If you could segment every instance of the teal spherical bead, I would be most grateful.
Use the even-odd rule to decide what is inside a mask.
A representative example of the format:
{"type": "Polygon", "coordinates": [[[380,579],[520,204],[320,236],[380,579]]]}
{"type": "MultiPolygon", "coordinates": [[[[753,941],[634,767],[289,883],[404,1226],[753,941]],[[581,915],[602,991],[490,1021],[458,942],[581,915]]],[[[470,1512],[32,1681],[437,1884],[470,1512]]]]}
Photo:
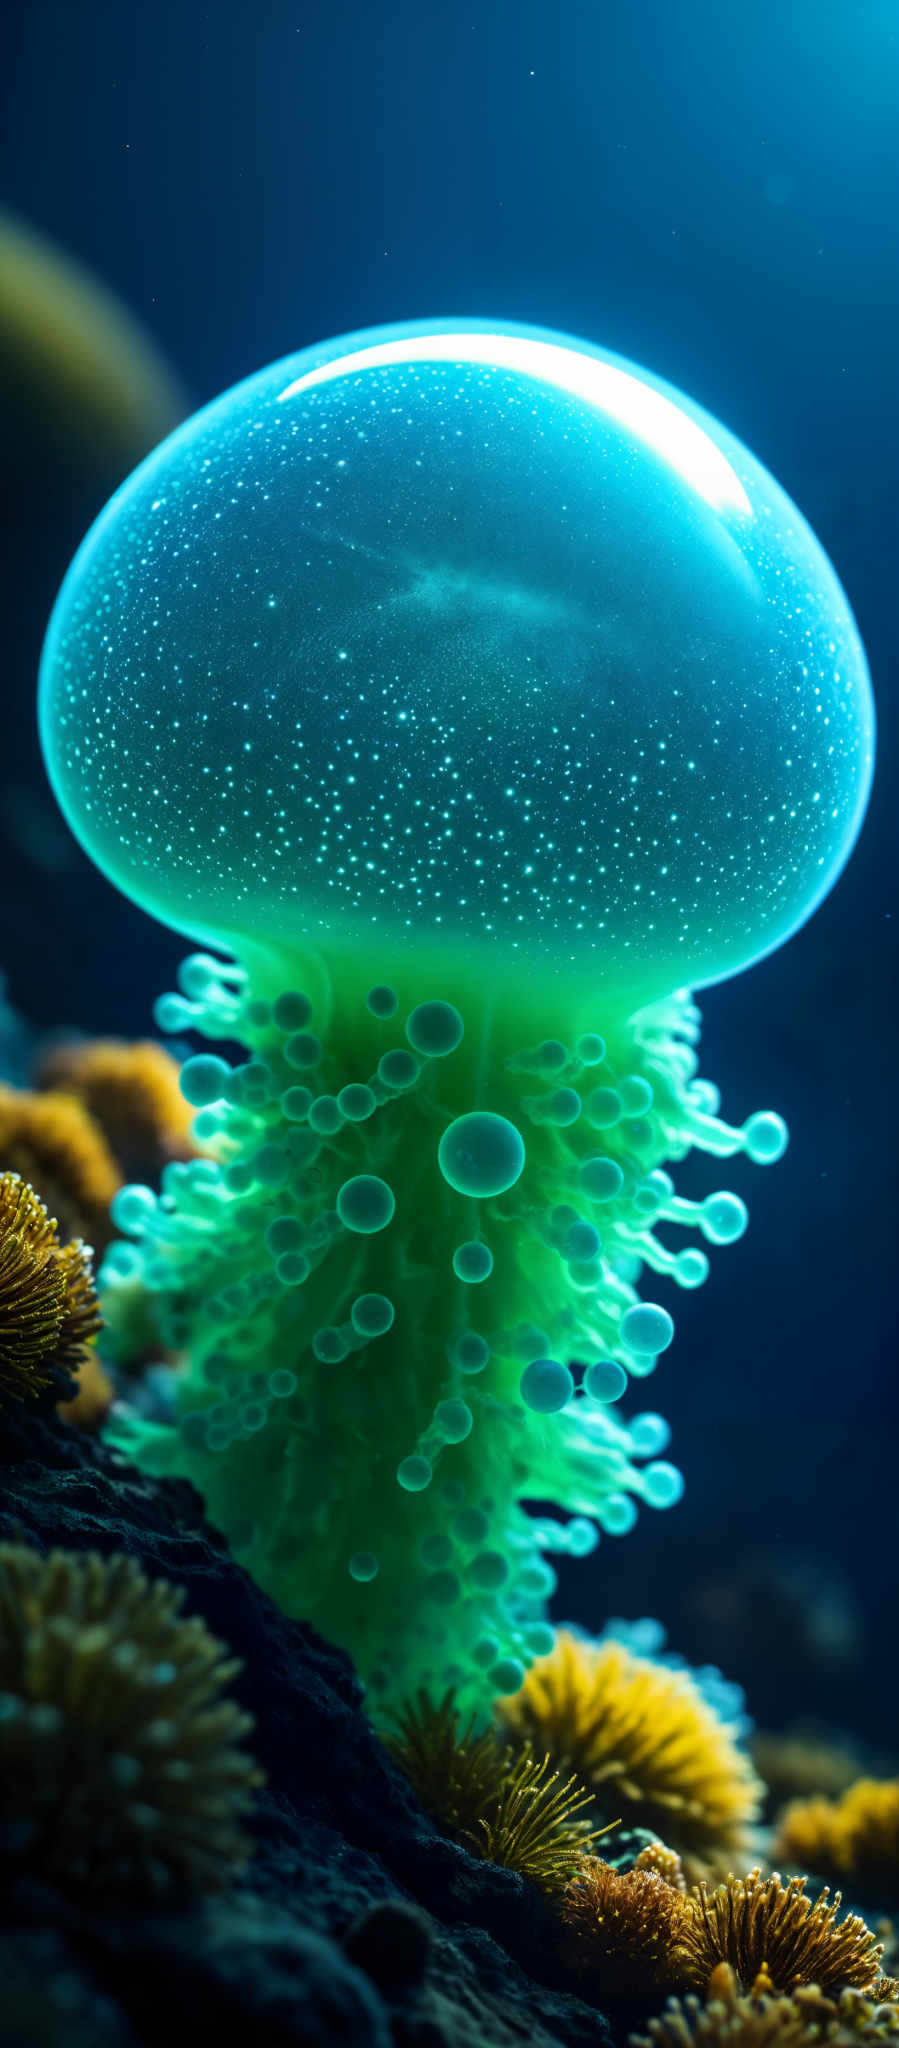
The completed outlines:
{"type": "Polygon", "coordinates": [[[181,1067],[179,1078],[181,1093],[190,1105],[199,1108],[223,1099],[226,1087],[231,1075],[231,1069],[225,1061],[214,1055],[199,1054],[190,1058],[181,1067]]]}
{"type": "Polygon", "coordinates": [[[519,1131],[509,1119],[491,1112],[473,1112],[453,1121],[442,1134],[438,1149],[438,1162],[444,1178],[457,1192],[474,1197],[491,1198],[508,1191],[520,1178],[525,1162],[525,1147],[519,1131]]]}
{"type": "Polygon", "coordinates": [[[493,1269],[493,1256],[488,1246],[479,1241],[471,1241],[456,1247],[453,1256],[453,1269],[457,1277],[468,1284],[478,1284],[484,1282],[490,1275],[493,1269]]]}
{"type": "Polygon", "coordinates": [[[389,1185],[379,1176],[359,1175],[343,1183],[337,1195],[337,1212],[341,1222],[351,1231],[365,1236],[384,1229],[391,1222],[395,1209],[395,1198],[389,1185]]]}
{"type": "Polygon", "coordinates": [[[632,1353],[656,1356],[670,1345],[674,1332],[673,1319],[667,1310],[655,1304],[639,1303],[627,1309],[621,1319],[620,1332],[623,1342],[632,1353]]]}
{"type": "Polygon", "coordinates": [[[415,1052],[427,1057],[445,1057],[459,1045],[464,1033],[463,1019],[455,1006],[444,1001],[428,1001],[417,1006],[406,1020],[406,1034],[415,1052]]]}
{"type": "Polygon", "coordinates": [[[781,942],[806,918],[842,868],[861,822],[872,770],[873,717],[866,663],[848,603],[817,540],[768,472],[720,423],[655,375],[585,342],[513,323],[415,323],[337,337],[260,371],[188,420],[142,464],[96,521],[66,577],[47,634],[39,688],[42,742],[53,787],[79,840],[117,885],[166,923],[211,942],[272,948],[375,942],[384,956],[436,935],[484,962],[515,952],[549,974],[592,970],[641,1000],[730,975],[781,942]]]}
{"type": "Polygon", "coordinates": [[[569,1368],[558,1360],[541,1358],[532,1361],[521,1375],[520,1388],[522,1399],[527,1407],[537,1414],[552,1414],[566,1407],[574,1392],[574,1380],[569,1368]]]}

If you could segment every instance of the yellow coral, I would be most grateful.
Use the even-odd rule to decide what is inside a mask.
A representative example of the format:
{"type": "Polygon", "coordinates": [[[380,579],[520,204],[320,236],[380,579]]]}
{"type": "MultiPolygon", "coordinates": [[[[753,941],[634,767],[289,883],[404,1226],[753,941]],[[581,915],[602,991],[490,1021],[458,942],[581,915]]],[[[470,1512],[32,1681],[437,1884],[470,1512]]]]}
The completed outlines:
{"type": "Polygon", "coordinates": [[[899,2011],[857,1990],[847,1989],[832,1999],[815,1986],[801,1988],[791,1995],[774,1995],[767,1977],[761,1976],[748,1993],[741,1991],[732,1968],[720,1963],[712,1974],[705,2004],[697,1996],[671,2000],[663,2016],[649,2021],[647,2033],[631,2035],[631,2048],[817,2048],[817,2044],[831,2044],[831,2048],[852,2048],[855,2043],[874,2048],[899,2036],[899,2011]]]}
{"type": "Polygon", "coordinates": [[[151,1584],[130,1557],[52,1553],[46,1558],[24,1544],[0,1544],[0,1862],[80,1890],[153,1896],[185,1886],[220,1888],[245,1861],[249,1846],[239,1823],[262,1776],[238,1744],[253,1722],[221,1691],[238,1670],[198,1617],[182,1618],[183,1590],[161,1579],[151,1584]]]}
{"type": "Polygon", "coordinates": [[[564,1892],[561,1905],[568,1957],[577,1974],[591,1979],[597,1998],[648,1998],[654,1986],[673,1983],[672,1950],[683,1907],[683,1895],[655,1871],[646,1868],[619,1872],[600,1858],[587,1856],[564,1892]]]}
{"type": "Polygon", "coordinates": [[[879,1902],[894,1901],[899,1895],[899,1780],[858,1779],[835,1802],[824,1797],[790,1803],[780,1819],[776,1845],[777,1858],[789,1867],[811,1869],[823,1876],[851,1879],[853,1890],[875,1898],[879,1902]]]}
{"type": "Polygon", "coordinates": [[[120,1179],[154,1183],[169,1160],[188,1160],[198,1152],[189,1135],[193,1112],[180,1093],[178,1062],[155,1041],[124,1042],[110,1038],[57,1045],[43,1061],[39,1075],[40,1085],[76,1098],[101,1130],[121,1170],[120,1179]]]}
{"type": "Polygon", "coordinates": [[[78,1373],[78,1392],[69,1400],[57,1402],[57,1412],[65,1420],[89,1432],[96,1431],[108,1412],[114,1398],[115,1388],[99,1357],[93,1344],[86,1351],[83,1362],[78,1373]]]}
{"type": "Polygon", "coordinates": [[[533,1663],[519,1692],[498,1702],[499,1721],[512,1739],[528,1741],[537,1752],[548,1751],[557,1767],[574,1770],[591,1789],[602,1811],[620,1814],[625,1825],[655,1829],[678,1851],[690,1879],[723,1873],[746,1851],[746,1830],[757,1815],[762,1788],[733,1735],[708,1706],[689,1674],[642,1659],[614,1640],[597,1645],[560,1630],[553,1653],[533,1663]]]}
{"type": "Polygon", "coordinates": [[[14,1172],[29,1183],[57,1221],[61,1239],[82,1238],[98,1251],[104,1247],[113,1233],[108,1208],[123,1178],[102,1133],[82,1105],[66,1094],[50,1092],[44,1094],[15,1090],[0,1083],[0,1170],[14,1172]]]}
{"type": "Polygon", "coordinates": [[[635,1858],[634,1869],[655,1871],[669,1885],[681,1893],[686,1893],[687,1883],[681,1860],[677,1853],[661,1842],[656,1841],[648,1844],[635,1858]]]}
{"type": "Polygon", "coordinates": [[[678,1929],[675,1953],[676,1981],[691,1989],[703,1990],[719,1963],[728,1963],[744,1988],[752,1987],[763,1969],[778,1992],[793,1991],[797,1985],[815,1984],[824,1991],[843,1984],[869,1990],[876,1981],[883,1949],[862,1919],[852,1914],[839,1921],[840,1893],[831,1899],[826,1888],[814,1902],[805,1894],[805,1878],[791,1878],[785,1885],[777,1872],[765,1879],[757,1867],[744,1878],[732,1877],[711,1892],[704,1883],[687,1896],[678,1929]]]}
{"type": "Polygon", "coordinates": [[[599,1834],[578,1816],[591,1797],[575,1778],[550,1771],[548,1757],[539,1762],[526,1748],[521,1754],[500,1743],[491,1729],[477,1731],[475,1717],[462,1726],[450,1691],[438,1705],[423,1691],[395,1717],[397,1733],[386,1736],[387,1745],[409,1778],[420,1801],[440,1829],[478,1857],[517,1870],[548,1893],[563,1889],[599,1834]]]}
{"type": "Polygon", "coordinates": [[[60,1371],[77,1376],[101,1323],[88,1254],[80,1241],[60,1246],[57,1228],[33,1189],[15,1173],[0,1173],[0,1403],[34,1397],[52,1384],[60,1371]]]}

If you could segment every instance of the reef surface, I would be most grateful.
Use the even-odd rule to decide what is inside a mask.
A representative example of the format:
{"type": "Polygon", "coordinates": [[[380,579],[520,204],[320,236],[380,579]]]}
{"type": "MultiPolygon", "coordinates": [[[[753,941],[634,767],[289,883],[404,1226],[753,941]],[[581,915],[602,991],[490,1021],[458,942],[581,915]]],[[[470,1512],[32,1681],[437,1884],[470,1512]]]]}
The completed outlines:
{"type": "Polygon", "coordinates": [[[224,2027],[272,2045],[350,2043],[356,2048],[597,2048],[617,2037],[604,2018],[565,1989],[548,1908],[538,1892],[512,1871],[477,1860],[435,1831],[363,1713],[361,1688],[349,1660],[306,1626],[288,1620],[232,1559],[189,1482],[141,1474],[110,1447],[51,1414],[23,1411],[5,1415],[0,1454],[0,1537],[74,1551],[125,1552],[153,1579],[162,1577],[187,1589],[186,1612],[199,1615],[244,1663],[231,1693],[254,1718],[253,1751],[267,1777],[252,1816],[255,1854],[230,1892],[186,1906],[124,1907],[86,1895],[74,1899],[42,1880],[20,1876],[7,1885],[0,1962],[4,1983],[3,2042],[131,2043],[186,2043],[224,2027]]]}

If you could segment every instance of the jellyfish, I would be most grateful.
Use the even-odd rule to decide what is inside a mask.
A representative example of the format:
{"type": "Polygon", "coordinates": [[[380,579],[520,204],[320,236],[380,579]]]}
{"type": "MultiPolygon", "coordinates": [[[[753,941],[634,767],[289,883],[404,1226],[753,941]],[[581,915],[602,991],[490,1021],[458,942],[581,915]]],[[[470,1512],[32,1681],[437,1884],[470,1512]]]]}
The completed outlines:
{"type": "Polygon", "coordinates": [[[66,819],[99,867],[138,905],[198,945],[155,1011],[161,1032],[204,1039],[180,1081],[207,1157],[165,1166],[160,1189],[122,1189],[101,1280],[109,1329],[125,1354],[134,1308],[183,1359],[165,1415],[119,1404],[112,1434],[147,1470],[187,1473],[258,1583],[351,1651],[375,1702],[450,1684],[465,1708],[511,1691],[550,1644],[554,1561],[628,1532],[640,1506],[670,1508],[683,1490],[662,1416],[644,1407],[642,1386],[673,1339],[672,1290],[702,1285],[710,1247],[738,1240],[748,1217],[738,1193],[678,1194],[673,1170],[691,1149],[771,1164],[788,1141],[781,1115],[765,1109],[732,1127],[698,1068],[696,990],[746,969],[799,928],[836,880],[859,831],[873,767],[873,716],[866,660],[846,598],[817,540],[772,477],[725,428],[662,380],[593,345],[535,328],[463,320],[376,328],[312,347],[244,381],[179,428],[118,491],[81,546],[56,601],[41,665],[40,726],[49,775],[66,819]]]}

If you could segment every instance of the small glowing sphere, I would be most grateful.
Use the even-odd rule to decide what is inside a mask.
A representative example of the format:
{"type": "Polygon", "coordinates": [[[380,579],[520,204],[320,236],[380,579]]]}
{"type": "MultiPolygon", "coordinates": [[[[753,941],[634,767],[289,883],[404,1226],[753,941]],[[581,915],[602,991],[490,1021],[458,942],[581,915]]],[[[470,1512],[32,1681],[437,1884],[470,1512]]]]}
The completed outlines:
{"type": "Polygon", "coordinates": [[[398,996],[393,988],[383,984],[372,987],[368,992],[366,999],[368,1009],[376,1018],[387,1019],[394,1015],[398,1007],[398,996]]]}
{"type": "Polygon", "coordinates": [[[656,1356],[670,1345],[674,1332],[673,1319],[667,1310],[655,1304],[639,1303],[627,1309],[621,1319],[620,1330],[621,1338],[626,1347],[636,1354],[656,1356]]]}
{"type": "Polygon", "coordinates": [[[348,1569],[351,1577],[361,1584],[368,1583],[376,1577],[378,1570],[378,1560],[371,1551],[361,1551],[356,1553],[350,1558],[348,1569]]]}
{"type": "Polygon", "coordinates": [[[596,1401],[606,1404],[617,1401],[625,1390],[627,1383],[627,1374],[619,1364],[612,1360],[600,1360],[588,1365],[584,1375],[584,1384],[587,1391],[596,1401]]]}
{"type": "Polygon", "coordinates": [[[451,1398],[438,1403],[434,1415],[434,1424],[444,1442],[454,1444],[464,1441],[470,1433],[473,1425],[472,1413],[465,1402],[457,1398],[451,1398]]]}
{"type": "Polygon", "coordinates": [[[419,1454],[412,1454],[402,1460],[397,1470],[397,1480],[401,1487],[407,1492],[417,1492],[425,1490],[430,1484],[433,1476],[433,1469],[428,1459],[419,1454]]]}
{"type": "MultiPolygon", "coordinates": [[[[808,525],[761,464],[706,412],[655,376],[596,347],[538,329],[467,321],[412,324],[341,336],[259,372],[189,420],[144,462],[101,514],[68,572],[49,627],[41,671],[40,728],[50,777],[68,821],[93,858],[128,895],[174,928],[238,950],[362,943],[383,957],[434,940],[490,967],[519,958],[536,974],[614,973],[616,990],[644,1000],[733,974],[780,943],[811,913],[843,867],[861,822],[873,767],[873,713],[865,658],[845,595],[808,525]]],[[[368,998],[375,1015],[390,1015],[380,986],[368,998]]]]}
{"type": "Polygon", "coordinates": [[[368,1235],[385,1228],[391,1222],[395,1209],[395,1198],[389,1185],[379,1176],[363,1174],[344,1182],[337,1195],[337,1214],[346,1228],[359,1234],[368,1235]]]}
{"type": "Polygon", "coordinates": [[[486,1280],[493,1270],[493,1256],[489,1248],[480,1241],[470,1241],[457,1247],[453,1255],[453,1269],[458,1278],[469,1284],[477,1284],[486,1280]]]}
{"type": "Polygon", "coordinates": [[[643,1474],[643,1489],[648,1503],[658,1509],[674,1505],[682,1498],[684,1490],[683,1477],[677,1468],[666,1461],[659,1461],[648,1465],[643,1474]]]}
{"type": "Polygon", "coordinates": [[[724,1244],[737,1241],[745,1232],[748,1221],[748,1210],[741,1198],[729,1192],[724,1191],[707,1197],[702,1206],[700,1225],[707,1239],[714,1244],[724,1244]]]}
{"type": "Polygon", "coordinates": [[[602,1155],[596,1155],[584,1161],[579,1173],[580,1185],[591,1201],[602,1202],[613,1199],[620,1191],[623,1181],[623,1172],[617,1161],[602,1155]]]}
{"type": "Polygon", "coordinates": [[[179,1083],[182,1095],[189,1105],[200,1108],[223,1099],[231,1071],[226,1062],[217,1056],[201,1054],[187,1059],[180,1070],[179,1083]]]}
{"type": "Polygon", "coordinates": [[[455,1359],[462,1372],[472,1376],[483,1371],[490,1360],[490,1349],[485,1339],[480,1333],[467,1330],[457,1342],[455,1348],[455,1359]]]}
{"type": "Polygon", "coordinates": [[[278,1029],[291,1033],[301,1030],[308,1022],[311,1015],[311,1005],[308,997],[303,993],[296,991],[286,991],[277,998],[272,1008],[272,1020],[278,1029]]]}
{"type": "Polygon", "coordinates": [[[461,1042],[464,1030],[463,1019],[454,1005],[443,1001],[429,1001],[418,1005],[406,1020],[406,1034],[415,1052],[427,1057],[443,1057],[453,1051],[461,1042]]]}
{"type": "Polygon", "coordinates": [[[574,1392],[574,1380],[569,1368],[559,1361],[548,1358],[532,1360],[521,1376],[520,1389],[524,1404],[535,1413],[546,1414],[557,1412],[566,1407],[574,1392]]]}
{"type": "Polygon", "coordinates": [[[393,1303],[386,1296],[376,1293],[369,1293],[357,1297],[351,1307],[351,1320],[356,1331],[367,1337],[385,1334],[393,1325],[395,1314],[393,1303]]]}
{"type": "Polygon", "coordinates": [[[438,1150],[438,1162],[444,1178],[457,1192],[474,1197],[495,1197],[509,1190],[519,1179],[525,1163],[525,1148],[519,1132],[509,1119],[491,1112],[474,1112],[454,1120],[443,1133],[438,1150]]]}

